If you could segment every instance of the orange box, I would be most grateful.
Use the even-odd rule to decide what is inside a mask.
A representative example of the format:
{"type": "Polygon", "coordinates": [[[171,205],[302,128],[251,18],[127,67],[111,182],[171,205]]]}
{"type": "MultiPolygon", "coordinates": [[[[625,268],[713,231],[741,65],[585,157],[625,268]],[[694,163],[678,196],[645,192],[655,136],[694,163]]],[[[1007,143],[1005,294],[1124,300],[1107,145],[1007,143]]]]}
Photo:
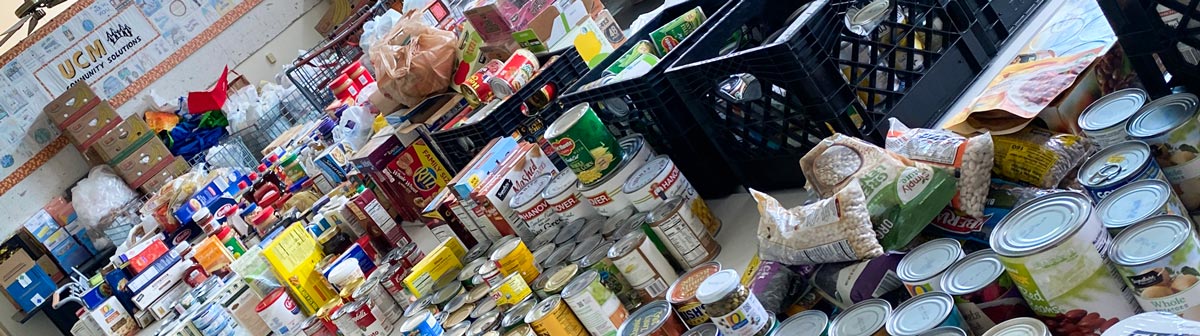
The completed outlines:
{"type": "Polygon", "coordinates": [[[90,87],[83,82],[79,82],[71,87],[61,95],[52,101],[43,108],[43,113],[47,114],[51,121],[60,128],[64,128],[73,121],[72,117],[83,112],[89,111],[98,105],[101,101],[90,87]]]}
{"type": "Polygon", "coordinates": [[[134,116],[119,123],[111,130],[105,134],[101,135],[95,145],[95,149],[102,159],[112,165],[116,164],[132,153],[133,149],[139,147],[154,137],[154,132],[142,118],[134,116]]]}
{"type": "Polygon", "coordinates": [[[164,186],[169,181],[188,172],[190,166],[182,157],[174,157],[170,163],[160,171],[156,172],[152,177],[143,184],[138,187],[140,191],[147,194],[156,192],[164,186]]]}
{"type": "Polygon", "coordinates": [[[102,102],[98,105],[89,111],[83,113],[63,127],[63,131],[67,136],[81,151],[85,151],[98,141],[100,137],[106,134],[121,122],[121,118],[113,108],[113,107],[106,102],[102,102]]]}
{"type": "Polygon", "coordinates": [[[174,157],[166,146],[159,140],[155,138],[140,147],[123,160],[113,167],[117,174],[123,178],[127,184],[135,188],[140,186],[150,180],[154,173],[160,171],[170,164],[174,157]]]}

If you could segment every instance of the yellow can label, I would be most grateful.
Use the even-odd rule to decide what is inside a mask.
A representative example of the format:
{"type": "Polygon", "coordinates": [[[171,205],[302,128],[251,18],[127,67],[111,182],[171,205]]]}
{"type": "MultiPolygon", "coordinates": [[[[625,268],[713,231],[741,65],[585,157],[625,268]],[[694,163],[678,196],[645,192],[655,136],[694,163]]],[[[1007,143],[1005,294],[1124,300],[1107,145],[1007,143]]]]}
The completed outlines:
{"type": "Polygon", "coordinates": [[[508,276],[497,286],[492,290],[492,297],[498,306],[503,307],[510,307],[522,301],[530,296],[533,292],[525,280],[518,274],[513,274],[508,276]]]}

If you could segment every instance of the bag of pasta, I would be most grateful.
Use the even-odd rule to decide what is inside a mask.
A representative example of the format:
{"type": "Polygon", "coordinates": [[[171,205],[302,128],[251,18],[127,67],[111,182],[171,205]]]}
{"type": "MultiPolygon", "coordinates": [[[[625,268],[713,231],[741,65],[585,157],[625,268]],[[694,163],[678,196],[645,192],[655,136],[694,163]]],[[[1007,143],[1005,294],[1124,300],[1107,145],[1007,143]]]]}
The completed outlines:
{"type": "Polygon", "coordinates": [[[895,118],[890,118],[890,128],[886,138],[885,146],[887,150],[901,155],[909,159],[950,170],[958,179],[957,184],[958,190],[949,207],[974,217],[982,216],[989,189],[989,183],[994,160],[993,140],[990,134],[986,133],[968,138],[946,130],[917,128],[912,130],[895,118]]]}
{"type": "Polygon", "coordinates": [[[835,134],[821,141],[799,161],[808,187],[827,199],[857,180],[861,185],[873,227],[881,246],[886,250],[899,250],[908,244],[952,199],[956,190],[956,181],[951,174],[942,169],[911,160],[859,139],[839,134],[835,134]]]}
{"type": "Polygon", "coordinates": [[[760,218],[757,232],[759,243],[759,255],[765,260],[771,260],[793,265],[807,265],[860,260],[881,255],[883,251],[872,226],[865,196],[861,187],[855,180],[831,197],[823,199],[810,204],[789,209],[783,207],[775,198],[755,190],[749,190],[757,202],[760,218]]]}
{"type": "Polygon", "coordinates": [[[1006,180],[1025,183],[1042,188],[1054,188],[1091,154],[1094,148],[1092,141],[1084,137],[1070,134],[1057,134],[1046,129],[1030,126],[1016,133],[994,136],[995,148],[993,174],[1006,180]]]}

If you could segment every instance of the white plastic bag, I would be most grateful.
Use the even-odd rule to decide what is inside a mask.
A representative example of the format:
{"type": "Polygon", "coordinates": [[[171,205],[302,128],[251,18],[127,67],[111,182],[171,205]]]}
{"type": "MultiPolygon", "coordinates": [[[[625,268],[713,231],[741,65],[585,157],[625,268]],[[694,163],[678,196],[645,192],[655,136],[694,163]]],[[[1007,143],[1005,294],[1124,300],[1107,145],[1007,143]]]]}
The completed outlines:
{"type": "Polygon", "coordinates": [[[334,133],[335,141],[345,143],[355,150],[357,150],[366,144],[372,133],[372,128],[374,117],[369,111],[359,106],[350,106],[343,112],[339,124],[334,133]]]}
{"type": "Polygon", "coordinates": [[[79,221],[90,229],[94,229],[103,217],[115,210],[119,209],[137,196],[135,192],[127,186],[123,180],[118,176],[107,165],[101,165],[92,168],[87,178],[80,181],[72,190],[72,196],[79,221]]]}

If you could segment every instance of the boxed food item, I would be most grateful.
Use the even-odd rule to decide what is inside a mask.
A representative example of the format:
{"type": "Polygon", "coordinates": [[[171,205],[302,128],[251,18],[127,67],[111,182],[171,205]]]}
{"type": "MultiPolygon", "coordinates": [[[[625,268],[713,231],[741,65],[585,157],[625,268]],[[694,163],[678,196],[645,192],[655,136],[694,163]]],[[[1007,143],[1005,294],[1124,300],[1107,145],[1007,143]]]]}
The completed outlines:
{"type": "Polygon", "coordinates": [[[521,142],[517,148],[506,156],[504,160],[471,195],[475,202],[487,208],[488,220],[503,235],[517,234],[523,239],[529,241],[544,228],[532,228],[526,227],[525,223],[510,206],[510,201],[515,194],[533,179],[543,174],[557,174],[557,169],[547,156],[543,153],[538,145],[531,143],[521,142]]]}
{"type": "Polygon", "coordinates": [[[338,299],[338,295],[324,278],[317,272],[316,267],[319,262],[324,256],[320,246],[312,235],[307,232],[302,223],[294,223],[278,234],[272,241],[267,244],[262,253],[274,273],[293,296],[295,300],[306,315],[314,314],[321,307],[330,301],[338,299]]]}
{"type": "Polygon", "coordinates": [[[455,281],[462,268],[461,260],[466,252],[457,240],[446,240],[437,246],[412,268],[412,272],[403,279],[403,283],[410,293],[419,298],[431,294],[434,290],[451,281],[455,281]]]}
{"type": "Polygon", "coordinates": [[[111,130],[100,136],[94,148],[99,157],[111,165],[115,165],[136,150],[155,137],[154,132],[150,127],[142,118],[134,116],[119,123],[111,130]]]}
{"type": "Polygon", "coordinates": [[[174,161],[174,157],[168,148],[158,138],[153,138],[145,144],[133,151],[129,156],[117,163],[113,168],[119,176],[121,176],[126,183],[135,188],[144,184],[152,178],[155,172],[159,172],[169,165],[174,161]]]}
{"type": "Polygon", "coordinates": [[[548,51],[550,47],[563,38],[577,25],[583,22],[589,15],[583,0],[553,4],[545,9],[531,20],[524,30],[513,32],[512,38],[519,46],[533,52],[541,52],[548,51]]]}
{"type": "Polygon", "coordinates": [[[573,29],[551,49],[554,50],[570,46],[574,46],[578,52],[582,60],[588,64],[589,68],[593,68],[597,66],[615,50],[615,46],[604,37],[604,32],[600,27],[590,16],[573,29]]]}
{"type": "Polygon", "coordinates": [[[71,203],[61,196],[56,196],[42,208],[60,225],[65,227],[75,221],[77,214],[71,203]]]}
{"type": "Polygon", "coordinates": [[[368,232],[372,236],[385,241],[390,248],[397,248],[406,245],[412,240],[396,221],[389,215],[377,198],[375,193],[368,188],[354,198],[348,207],[355,216],[368,232]]]}
{"type": "Polygon", "coordinates": [[[105,102],[101,102],[98,106],[88,111],[78,114],[75,119],[65,126],[62,126],[64,133],[81,152],[86,150],[99,140],[101,136],[106,134],[120,123],[122,119],[112,106],[105,102]]]}
{"type": "Polygon", "coordinates": [[[43,109],[43,111],[55,125],[63,129],[77,118],[72,118],[89,111],[97,106],[102,100],[98,98],[94,91],[85,82],[81,81],[69,87],[66,91],[46,105],[43,109]]]}
{"type": "Polygon", "coordinates": [[[388,163],[384,171],[388,178],[388,182],[393,189],[401,190],[404,198],[394,200],[400,205],[415,210],[424,208],[433,196],[447,185],[452,176],[424,139],[417,139],[409,144],[395,159],[388,163]]]}
{"type": "Polygon", "coordinates": [[[485,41],[492,42],[510,39],[513,32],[524,29],[534,17],[550,5],[550,0],[480,0],[472,4],[464,13],[466,20],[476,28],[485,41]]]}

